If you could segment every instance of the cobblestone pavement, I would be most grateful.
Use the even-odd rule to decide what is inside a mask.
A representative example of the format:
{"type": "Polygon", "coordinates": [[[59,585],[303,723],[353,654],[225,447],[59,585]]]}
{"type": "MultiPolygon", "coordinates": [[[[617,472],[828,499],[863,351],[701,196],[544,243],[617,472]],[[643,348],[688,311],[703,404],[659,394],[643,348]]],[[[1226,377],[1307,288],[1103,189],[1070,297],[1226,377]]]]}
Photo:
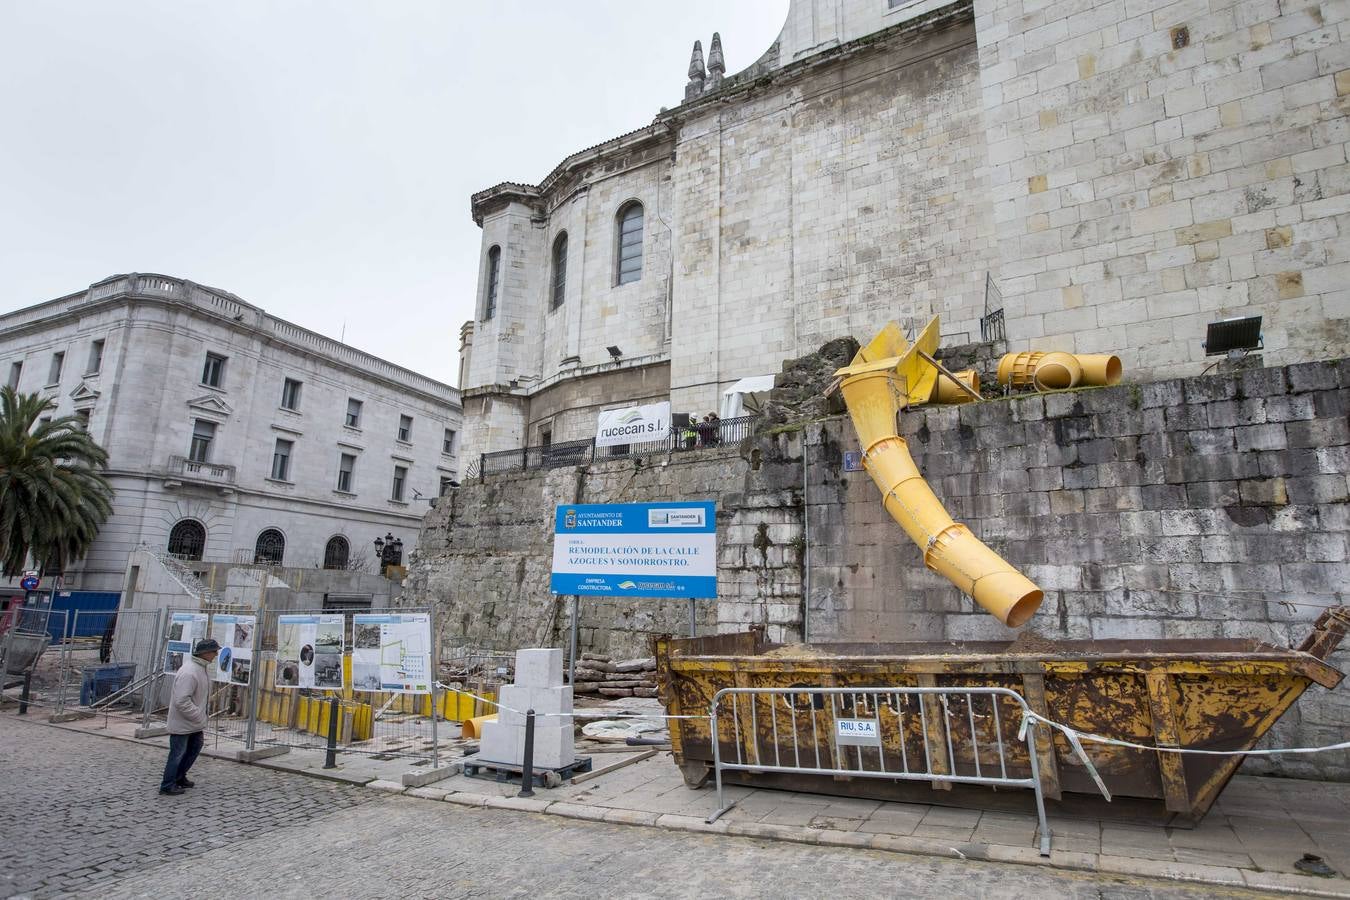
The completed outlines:
{"type": "Polygon", "coordinates": [[[5,773],[0,804],[0,890],[5,896],[91,894],[107,897],[197,897],[216,893],[242,897],[647,897],[680,898],[829,895],[844,890],[855,896],[1099,898],[1192,898],[1256,896],[1248,892],[1101,877],[1030,867],[916,857],[594,823],[504,810],[475,809],[379,792],[205,758],[193,769],[199,785],[181,798],[158,797],[155,790],[162,752],[145,746],[66,731],[5,717],[0,733],[0,765],[5,773]]]}

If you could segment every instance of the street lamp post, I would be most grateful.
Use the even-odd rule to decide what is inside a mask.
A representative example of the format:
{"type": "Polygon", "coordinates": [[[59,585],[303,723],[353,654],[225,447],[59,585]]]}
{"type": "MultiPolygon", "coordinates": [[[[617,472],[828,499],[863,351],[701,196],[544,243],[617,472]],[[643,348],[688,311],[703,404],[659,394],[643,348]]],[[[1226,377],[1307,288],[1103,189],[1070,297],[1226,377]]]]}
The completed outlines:
{"type": "Polygon", "coordinates": [[[388,567],[401,565],[403,546],[401,539],[396,539],[390,532],[383,538],[377,537],[374,541],[375,552],[380,564],[380,575],[386,575],[388,567]]]}

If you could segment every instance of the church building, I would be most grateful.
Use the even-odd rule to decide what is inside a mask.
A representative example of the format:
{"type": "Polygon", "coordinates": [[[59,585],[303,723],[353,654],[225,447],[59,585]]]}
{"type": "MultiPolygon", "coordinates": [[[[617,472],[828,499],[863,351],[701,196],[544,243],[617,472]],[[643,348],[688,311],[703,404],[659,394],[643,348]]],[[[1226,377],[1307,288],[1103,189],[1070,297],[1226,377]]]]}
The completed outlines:
{"type": "Polygon", "coordinates": [[[483,231],[475,317],[461,334],[465,449],[476,454],[593,438],[601,411],[667,400],[676,413],[723,411],[791,359],[845,334],[864,339],[890,318],[912,328],[940,315],[945,345],[995,339],[1005,348],[1118,354],[1131,380],[1193,375],[1206,368],[1206,324],[1227,318],[1260,315],[1267,365],[1337,357],[1350,352],[1350,120],[1350,8],[1343,4],[1229,0],[793,0],[780,36],[748,70],[727,74],[720,38],[695,43],[681,102],[642,127],[566,157],[537,184],[504,181],[472,196],[472,216],[483,231]]]}

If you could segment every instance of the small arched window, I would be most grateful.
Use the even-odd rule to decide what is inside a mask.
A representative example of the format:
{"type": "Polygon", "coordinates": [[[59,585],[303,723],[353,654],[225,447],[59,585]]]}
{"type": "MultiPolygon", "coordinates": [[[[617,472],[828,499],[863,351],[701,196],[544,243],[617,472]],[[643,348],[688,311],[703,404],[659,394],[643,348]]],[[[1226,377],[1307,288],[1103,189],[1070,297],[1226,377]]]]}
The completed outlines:
{"type": "Polygon", "coordinates": [[[260,533],[255,544],[255,564],[281,566],[284,557],[285,539],[279,530],[273,528],[269,528],[260,533]]]}
{"type": "Polygon", "coordinates": [[[483,320],[488,321],[494,317],[497,305],[497,298],[500,274],[500,247],[494,246],[488,251],[483,320]]]}
{"type": "Polygon", "coordinates": [[[566,232],[562,232],[555,240],[553,245],[551,295],[550,309],[556,309],[563,305],[565,297],[568,238],[566,232]]]}
{"type": "Polygon", "coordinates": [[[339,535],[329,539],[326,546],[323,567],[325,569],[346,569],[349,559],[349,544],[346,538],[339,535]]]}
{"type": "Polygon", "coordinates": [[[642,272],[643,233],[643,207],[639,201],[631,201],[620,208],[617,218],[617,249],[616,284],[620,285],[640,280],[642,272]]]}
{"type": "Polygon", "coordinates": [[[195,520],[189,519],[182,519],[171,528],[167,549],[169,554],[181,559],[199,561],[203,558],[204,546],[206,538],[206,532],[204,526],[195,520]]]}

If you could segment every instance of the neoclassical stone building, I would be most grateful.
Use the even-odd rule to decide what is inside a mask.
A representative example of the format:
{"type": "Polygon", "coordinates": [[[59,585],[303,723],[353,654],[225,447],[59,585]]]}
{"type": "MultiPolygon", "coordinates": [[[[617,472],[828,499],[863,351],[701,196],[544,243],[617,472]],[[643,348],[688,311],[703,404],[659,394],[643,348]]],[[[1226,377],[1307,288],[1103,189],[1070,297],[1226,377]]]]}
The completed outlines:
{"type": "Polygon", "coordinates": [[[163,275],[136,274],[111,277],[78,292],[0,317],[0,377],[23,392],[41,392],[58,402],[54,415],[76,414],[110,455],[110,478],[116,491],[114,511],[89,555],[65,575],[68,588],[121,591],[129,552],[142,543],[208,562],[269,562],[294,567],[342,567],[359,558],[374,557],[372,541],[390,531],[404,541],[405,555],[415,547],[421,517],[446,483],[457,478],[461,411],[457,390],[266,313],[226,292],[163,275]]]}
{"type": "Polygon", "coordinates": [[[592,436],[598,410],[669,398],[676,412],[717,411],[724,390],[844,333],[864,338],[890,317],[912,325],[939,313],[947,342],[976,340],[1001,309],[1008,348],[1118,353],[1132,378],[1197,373],[1205,367],[1205,324],[1228,316],[1263,315],[1266,363],[1281,364],[1344,355],[1350,348],[1350,120],[1350,10],[1344,3],[1264,0],[794,0],[778,39],[749,70],[728,76],[715,35],[706,60],[696,45],[682,101],[646,126],[565,158],[538,184],[504,182],[474,195],[471,213],[483,231],[476,318],[461,333],[466,444],[471,454],[592,436]]]}

